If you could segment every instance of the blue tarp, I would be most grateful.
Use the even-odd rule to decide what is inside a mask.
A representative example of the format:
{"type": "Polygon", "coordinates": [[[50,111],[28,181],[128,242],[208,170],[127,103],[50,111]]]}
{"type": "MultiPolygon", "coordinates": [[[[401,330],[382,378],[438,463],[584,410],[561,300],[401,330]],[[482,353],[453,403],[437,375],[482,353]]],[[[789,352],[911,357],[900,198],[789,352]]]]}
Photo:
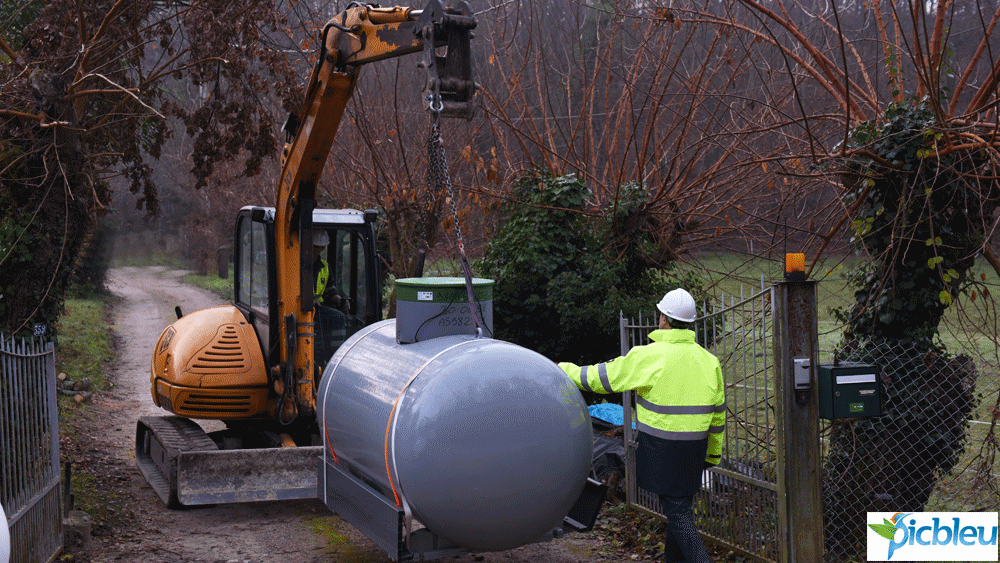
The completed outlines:
{"type": "MultiPolygon", "coordinates": [[[[614,425],[619,426],[624,425],[623,406],[612,403],[602,403],[587,407],[591,417],[600,419],[614,425]]],[[[635,429],[635,422],[633,421],[632,425],[635,429]]]]}
{"type": "Polygon", "coordinates": [[[600,419],[617,426],[624,425],[623,409],[621,405],[610,403],[602,403],[589,406],[588,411],[592,417],[600,419]]]}

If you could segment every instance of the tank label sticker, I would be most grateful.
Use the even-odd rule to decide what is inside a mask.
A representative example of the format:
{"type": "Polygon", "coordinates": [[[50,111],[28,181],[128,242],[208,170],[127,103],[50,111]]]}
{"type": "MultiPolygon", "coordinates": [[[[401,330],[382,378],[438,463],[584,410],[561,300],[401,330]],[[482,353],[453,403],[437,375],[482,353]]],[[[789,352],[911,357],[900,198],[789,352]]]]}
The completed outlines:
{"type": "Polygon", "coordinates": [[[417,291],[417,301],[433,301],[434,297],[433,292],[429,291],[417,291]]]}

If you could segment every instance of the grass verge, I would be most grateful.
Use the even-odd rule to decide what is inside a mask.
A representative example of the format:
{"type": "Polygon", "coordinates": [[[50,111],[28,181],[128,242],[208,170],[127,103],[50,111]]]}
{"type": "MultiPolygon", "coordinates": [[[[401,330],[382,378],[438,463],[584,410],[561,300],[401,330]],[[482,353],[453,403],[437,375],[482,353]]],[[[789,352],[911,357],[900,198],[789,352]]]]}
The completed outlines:
{"type": "Polygon", "coordinates": [[[231,303],[234,299],[233,286],[234,281],[231,277],[227,278],[221,278],[216,275],[187,274],[181,278],[183,282],[211,291],[231,303]]]}
{"type": "Polygon", "coordinates": [[[64,313],[57,325],[57,373],[66,373],[69,379],[91,378],[97,390],[105,389],[110,385],[105,378],[105,366],[114,359],[113,339],[107,318],[107,313],[112,296],[96,294],[91,296],[66,300],[64,313]]]}
{"type": "MultiPolygon", "coordinates": [[[[87,428],[94,427],[93,414],[86,402],[77,402],[73,396],[60,394],[58,402],[59,408],[61,461],[72,465],[71,491],[74,509],[84,511],[92,518],[94,536],[104,535],[130,521],[134,516],[123,504],[115,486],[110,486],[109,481],[120,480],[122,470],[106,456],[97,455],[87,428]]],[[[68,299],[65,304],[65,311],[57,326],[56,371],[75,381],[90,377],[95,392],[102,392],[114,386],[106,377],[107,366],[115,359],[114,341],[108,316],[113,297],[106,294],[95,294],[83,297],[68,299]]]]}

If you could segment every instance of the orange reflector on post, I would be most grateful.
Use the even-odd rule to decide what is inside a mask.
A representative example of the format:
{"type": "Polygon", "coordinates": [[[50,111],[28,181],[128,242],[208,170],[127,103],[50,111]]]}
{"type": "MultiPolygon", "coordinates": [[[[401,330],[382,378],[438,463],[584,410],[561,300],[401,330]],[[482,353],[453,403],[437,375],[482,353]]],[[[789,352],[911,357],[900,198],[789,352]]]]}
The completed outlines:
{"type": "Polygon", "coordinates": [[[805,272],[805,257],[804,253],[789,253],[785,255],[785,279],[791,281],[803,281],[806,279],[805,272]]]}

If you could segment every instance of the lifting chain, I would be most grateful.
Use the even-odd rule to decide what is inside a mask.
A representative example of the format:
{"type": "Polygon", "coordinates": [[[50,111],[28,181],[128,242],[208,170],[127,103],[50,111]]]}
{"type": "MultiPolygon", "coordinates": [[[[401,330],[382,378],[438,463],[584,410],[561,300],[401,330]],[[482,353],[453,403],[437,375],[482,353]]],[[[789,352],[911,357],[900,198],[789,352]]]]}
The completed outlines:
{"type": "Polygon", "coordinates": [[[455,195],[451,182],[441,136],[439,121],[441,104],[439,92],[435,83],[434,96],[429,107],[432,117],[431,131],[428,143],[428,185],[431,193],[439,194],[443,192],[447,194],[447,199],[451,207],[458,250],[465,278],[469,306],[477,330],[477,334],[482,335],[484,328],[479,316],[475,301],[472,282],[471,268],[465,252],[464,241],[460,225],[455,195]]]}

